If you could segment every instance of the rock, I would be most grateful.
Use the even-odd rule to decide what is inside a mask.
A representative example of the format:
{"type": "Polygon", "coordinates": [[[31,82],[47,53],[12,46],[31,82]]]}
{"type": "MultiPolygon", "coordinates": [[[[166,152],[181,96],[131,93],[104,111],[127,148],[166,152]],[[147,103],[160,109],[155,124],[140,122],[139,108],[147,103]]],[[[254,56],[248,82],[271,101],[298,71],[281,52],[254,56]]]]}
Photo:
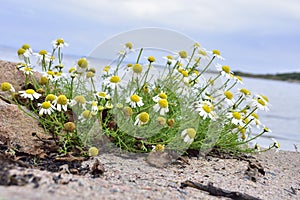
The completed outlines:
{"type": "MultiPolygon", "coordinates": [[[[33,155],[38,155],[43,153],[43,150],[40,148],[45,144],[36,137],[32,135],[33,133],[42,138],[48,138],[49,136],[45,134],[44,129],[39,125],[38,120],[31,117],[24,112],[30,112],[24,107],[19,107],[22,109],[19,109],[18,105],[11,104],[4,101],[0,98],[0,144],[4,144],[8,146],[11,150],[16,150],[33,155]],[[24,111],[20,110],[23,109],[24,111]]],[[[16,91],[20,90],[24,84],[25,78],[22,72],[16,69],[16,63],[3,61],[0,61],[0,84],[3,82],[8,82],[13,85],[16,91]]],[[[10,98],[9,92],[2,92],[0,89],[0,96],[4,96],[6,98],[10,98]]]]}

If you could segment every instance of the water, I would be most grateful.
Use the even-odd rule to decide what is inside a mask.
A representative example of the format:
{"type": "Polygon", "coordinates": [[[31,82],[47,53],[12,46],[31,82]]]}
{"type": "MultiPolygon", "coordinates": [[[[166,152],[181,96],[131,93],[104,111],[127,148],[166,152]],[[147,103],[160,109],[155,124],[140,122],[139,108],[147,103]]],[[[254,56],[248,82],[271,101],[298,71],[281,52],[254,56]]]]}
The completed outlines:
{"type": "Polygon", "coordinates": [[[295,83],[279,81],[271,80],[258,79],[248,78],[244,78],[245,87],[252,91],[256,93],[262,94],[268,97],[271,105],[269,112],[260,112],[261,116],[260,118],[263,124],[267,124],[265,125],[273,131],[271,133],[267,133],[257,141],[263,146],[267,146],[271,142],[270,138],[274,138],[279,141],[281,145],[281,149],[295,151],[294,145],[298,145],[300,150],[300,87],[300,83],[295,83]]]}
{"type": "MultiPolygon", "coordinates": [[[[277,139],[281,145],[281,149],[286,150],[295,151],[294,145],[297,145],[300,150],[300,83],[295,83],[279,81],[259,79],[247,78],[243,78],[244,86],[248,89],[253,93],[265,95],[269,98],[271,106],[269,112],[260,112],[260,121],[273,131],[268,133],[256,140],[262,147],[268,147],[272,142],[271,138],[277,139]]],[[[19,61],[16,53],[16,49],[13,48],[3,47],[0,46],[0,60],[19,61]]],[[[64,64],[68,67],[73,66],[80,57],[74,56],[64,56],[64,64]]],[[[110,63],[108,62],[103,64],[103,66],[110,63]]]]}

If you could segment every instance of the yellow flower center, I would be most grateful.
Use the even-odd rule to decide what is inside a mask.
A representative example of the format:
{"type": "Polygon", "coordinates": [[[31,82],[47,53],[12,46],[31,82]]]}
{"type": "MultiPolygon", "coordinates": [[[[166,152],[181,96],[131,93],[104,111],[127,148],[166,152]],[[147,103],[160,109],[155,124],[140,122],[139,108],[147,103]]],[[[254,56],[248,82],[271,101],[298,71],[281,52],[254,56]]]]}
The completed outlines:
{"type": "Polygon", "coordinates": [[[54,75],[57,76],[61,76],[62,74],[62,72],[54,72],[54,75]]]}
{"type": "Polygon", "coordinates": [[[137,95],[135,94],[130,97],[131,101],[135,102],[139,102],[140,101],[140,97],[137,95]]]}
{"type": "Polygon", "coordinates": [[[149,55],[148,60],[150,63],[155,62],[155,57],[151,56],[150,57],[149,55]]]}
{"type": "Polygon", "coordinates": [[[94,72],[90,71],[88,71],[86,75],[87,78],[91,78],[95,76],[94,72]]]}
{"type": "Polygon", "coordinates": [[[267,105],[266,104],[264,100],[260,98],[259,99],[258,97],[257,102],[263,106],[267,105]]]}
{"type": "Polygon", "coordinates": [[[113,76],[110,78],[110,82],[115,83],[121,82],[119,81],[121,80],[119,76],[113,76]]]}
{"type": "Polygon", "coordinates": [[[56,75],[54,74],[56,73],[50,70],[46,72],[48,73],[47,74],[52,76],[56,75]]]}
{"type": "Polygon", "coordinates": [[[105,98],[106,97],[106,93],[104,92],[100,92],[99,91],[98,96],[105,98]]]}
{"type": "Polygon", "coordinates": [[[46,55],[47,53],[47,51],[45,50],[40,50],[39,53],[41,55],[46,55]]]}
{"type": "Polygon", "coordinates": [[[44,76],[43,75],[40,79],[40,84],[42,85],[46,85],[48,82],[48,78],[44,76]]]}
{"type": "Polygon", "coordinates": [[[210,113],[212,109],[211,108],[211,107],[206,104],[205,103],[202,107],[202,108],[206,113],[210,113]]]}
{"type": "Polygon", "coordinates": [[[84,96],[76,96],[74,99],[77,103],[82,104],[83,104],[87,101],[86,100],[84,96]]]}
{"type": "Polygon", "coordinates": [[[188,72],[186,70],[182,70],[181,72],[184,77],[188,77],[188,72]]]}
{"type": "Polygon", "coordinates": [[[89,156],[90,156],[94,157],[98,155],[99,151],[96,147],[90,147],[88,153],[89,151],[89,156]]]}
{"type": "Polygon", "coordinates": [[[33,95],[35,92],[33,89],[28,89],[24,92],[27,94],[33,95]]]}
{"type": "Polygon", "coordinates": [[[66,105],[68,102],[68,100],[66,96],[64,95],[59,95],[57,99],[57,103],[62,105],[66,105]]]}
{"type": "Polygon", "coordinates": [[[256,119],[258,119],[260,117],[255,113],[250,114],[256,119]]]}
{"type": "Polygon", "coordinates": [[[185,51],[181,51],[178,53],[180,57],[184,59],[187,58],[187,52],[185,51]]]}
{"type": "Polygon", "coordinates": [[[199,50],[198,53],[204,56],[207,56],[207,52],[202,50],[199,50]]]}
{"type": "Polygon", "coordinates": [[[19,49],[18,49],[17,53],[18,55],[22,55],[27,51],[25,49],[21,48],[19,49]]]}
{"type": "Polygon", "coordinates": [[[212,52],[215,56],[216,55],[220,56],[220,51],[218,50],[212,50],[212,52]]]}
{"type": "Polygon", "coordinates": [[[59,44],[64,44],[64,40],[61,38],[60,38],[56,40],[56,42],[59,46],[59,44]]]}
{"type": "Polygon", "coordinates": [[[270,102],[269,101],[268,97],[264,96],[265,95],[260,95],[266,102],[270,102]]]}
{"type": "Polygon", "coordinates": [[[131,116],[133,113],[132,108],[131,108],[127,106],[128,107],[124,107],[123,109],[123,113],[124,111],[125,116],[131,116]]]}
{"type": "Polygon", "coordinates": [[[158,151],[164,151],[164,145],[160,144],[158,144],[155,146],[155,150],[158,151]]]}
{"type": "Polygon", "coordinates": [[[66,131],[73,132],[74,131],[76,127],[74,122],[68,122],[64,124],[64,128],[66,131]]]}
{"type": "Polygon", "coordinates": [[[181,74],[184,69],[181,67],[179,67],[178,69],[178,73],[179,71],[181,74]]]}
{"type": "Polygon", "coordinates": [[[173,58],[170,54],[169,56],[168,54],[167,59],[172,60],[173,60],[173,58]]]}
{"type": "Polygon", "coordinates": [[[200,44],[198,43],[194,43],[194,47],[196,48],[200,48],[200,44]]]}
{"type": "Polygon", "coordinates": [[[158,105],[162,108],[167,108],[168,106],[168,101],[165,99],[161,99],[158,101],[158,105]]]}
{"type": "Polygon", "coordinates": [[[157,121],[159,125],[163,125],[162,126],[166,124],[166,119],[163,117],[159,116],[158,118],[157,116],[157,121]]]}
{"type": "Polygon", "coordinates": [[[29,44],[25,44],[21,47],[26,50],[29,49],[30,49],[30,45],[29,44]]]}
{"type": "Polygon", "coordinates": [[[133,44],[131,42],[127,42],[126,44],[125,42],[125,47],[129,49],[132,49],[133,48],[133,44]]]}
{"type": "Polygon", "coordinates": [[[233,94],[229,91],[225,91],[224,94],[226,97],[226,98],[231,100],[233,98],[233,94]]]}
{"type": "Polygon", "coordinates": [[[7,91],[11,89],[11,84],[7,82],[3,82],[1,85],[1,90],[3,91],[7,91]]]}
{"type": "Polygon", "coordinates": [[[99,104],[98,109],[99,111],[103,111],[104,109],[104,107],[100,105],[99,104]]]}
{"type": "Polygon", "coordinates": [[[186,129],[186,132],[188,136],[192,139],[195,138],[196,134],[196,133],[195,129],[191,128],[187,128],[189,129],[186,129]]]}
{"type": "Polygon", "coordinates": [[[108,72],[109,72],[110,68],[110,66],[105,66],[103,70],[103,71],[108,72]]]}
{"type": "Polygon", "coordinates": [[[244,88],[240,89],[240,92],[246,95],[250,95],[252,93],[250,91],[244,88]]]}
{"type": "Polygon", "coordinates": [[[87,60],[84,58],[80,58],[82,59],[79,59],[77,63],[79,67],[84,69],[87,68],[88,64],[87,60]]]}
{"type": "Polygon", "coordinates": [[[75,67],[71,67],[68,71],[70,73],[74,72],[76,69],[75,67]]]}
{"type": "Polygon", "coordinates": [[[158,96],[162,99],[167,99],[167,95],[164,93],[160,93],[158,96]]]}
{"type": "Polygon", "coordinates": [[[51,107],[51,103],[48,101],[46,101],[42,103],[41,106],[43,109],[49,109],[51,107]]]}
{"type": "Polygon", "coordinates": [[[56,96],[52,94],[48,94],[45,99],[45,101],[50,101],[51,102],[55,100],[56,98],[56,96]]]}
{"type": "Polygon", "coordinates": [[[228,66],[222,66],[222,70],[227,73],[229,74],[230,72],[230,67],[228,66]]]}
{"type": "Polygon", "coordinates": [[[238,76],[234,76],[240,81],[242,81],[242,77],[238,76]]]}
{"type": "Polygon", "coordinates": [[[92,111],[86,110],[82,112],[82,117],[85,117],[83,118],[88,119],[92,117],[91,112],[92,111]]]}
{"type": "Polygon", "coordinates": [[[241,114],[238,112],[233,112],[232,115],[234,118],[240,120],[241,118],[241,114]]]}
{"type": "Polygon", "coordinates": [[[144,112],[140,113],[138,117],[141,122],[146,123],[149,121],[149,114],[147,112],[144,112]]]}
{"type": "Polygon", "coordinates": [[[135,64],[135,66],[134,64],[132,68],[134,72],[138,74],[142,72],[143,68],[142,65],[138,64],[135,64]]]}
{"type": "Polygon", "coordinates": [[[93,102],[92,101],[91,106],[96,107],[97,106],[97,102],[93,102]]]}

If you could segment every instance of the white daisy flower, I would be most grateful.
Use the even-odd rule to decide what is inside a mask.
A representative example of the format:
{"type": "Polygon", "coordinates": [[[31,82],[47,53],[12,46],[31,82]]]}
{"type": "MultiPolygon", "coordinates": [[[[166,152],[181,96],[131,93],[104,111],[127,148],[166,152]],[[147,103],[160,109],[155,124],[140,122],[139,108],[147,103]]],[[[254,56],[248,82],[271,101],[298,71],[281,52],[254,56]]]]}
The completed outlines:
{"type": "Polygon", "coordinates": [[[143,98],[138,96],[137,94],[134,94],[132,95],[126,99],[126,103],[130,103],[128,104],[133,108],[140,107],[144,105],[143,101],[142,100],[143,98]]]}
{"type": "Polygon", "coordinates": [[[153,108],[155,112],[159,112],[160,114],[161,115],[165,115],[168,111],[169,113],[168,103],[167,99],[160,99],[157,103],[153,108]]]}
{"type": "Polygon", "coordinates": [[[49,54],[46,50],[42,50],[40,51],[38,52],[40,53],[33,53],[33,56],[34,54],[37,58],[38,57],[37,63],[40,65],[47,65],[49,64],[51,60],[51,57],[50,52],[49,54]]]}
{"type": "Polygon", "coordinates": [[[47,114],[50,115],[51,113],[55,111],[55,107],[48,101],[46,101],[42,103],[38,103],[38,107],[39,105],[41,109],[40,108],[39,115],[47,114]]]}
{"type": "Polygon", "coordinates": [[[167,99],[167,95],[162,91],[160,93],[152,98],[155,103],[156,101],[156,103],[161,99],[167,99]]]}
{"type": "Polygon", "coordinates": [[[21,71],[23,71],[24,74],[29,75],[33,74],[34,71],[35,73],[35,70],[32,70],[34,69],[29,66],[25,66],[21,68],[18,69],[21,71]]]}
{"type": "Polygon", "coordinates": [[[80,95],[81,96],[77,96],[73,98],[69,104],[71,106],[79,105],[84,109],[86,109],[86,105],[87,101],[86,101],[85,97],[80,95]]]}
{"type": "Polygon", "coordinates": [[[24,91],[19,91],[21,97],[30,99],[32,100],[37,99],[42,95],[36,92],[32,89],[28,89],[24,91]]]}
{"type": "Polygon", "coordinates": [[[236,125],[244,126],[245,125],[243,121],[243,117],[241,113],[236,111],[235,112],[231,112],[227,114],[227,117],[231,119],[231,123],[235,124],[236,125]]]}
{"type": "Polygon", "coordinates": [[[62,38],[58,38],[60,39],[53,40],[52,43],[54,49],[59,48],[68,47],[69,45],[69,44],[65,42],[62,38]]]}
{"type": "Polygon", "coordinates": [[[233,73],[230,69],[230,67],[226,65],[223,65],[223,66],[219,64],[216,64],[217,71],[218,70],[221,74],[221,75],[229,79],[233,79],[234,78],[233,73]]]}
{"type": "Polygon", "coordinates": [[[257,95],[257,97],[252,100],[252,106],[256,107],[261,110],[268,111],[269,111],[269,108],[270,104],[268,102],[268,98],[265,96],[261,95],[257,95]]]}
{"type": "Polygon", "coordinates": [[[46,71],[48,72],[43,72],[43,76],[47,77],[49,80],[54,81],[58,80],[64,77],[66,77],[66,75],[64,73],[60,72],[53,71],[51,70],[46,71]]]}
{"type": "Polygon", "coordinates": [[[1,90],[5,92],[6,91],[10,91],[12,93],[16,92],[15,91],[14,87],[9,83],[7,82],[3,82],[1,85],[1,90]]]}
{"type": "Polygon", "coordinates": [[[103,99],[110,99],[111,98],[110,95],[105,92],[99,92],[95,94],[95,96],[100,98],[103,99]]]}
{"type": "Polygon", "coordinates": [[[91,113],[92,115],[96,115],[97,114],[99,109],[98,108],[97,102],[96,101],[92,101],[88,103],[92,104],[91,105],[91,113]]]}
{"type": "Polygon", "coordinates": [[[210,52],[213,56],[214,57],[215,57],[221,60],[225,60],[221,55],[219,50],[213,50],[210,52]]]}
{"type": "Polygon", "coordinates": [[[136,120],[134,124],[135,125],[140,126],[148,123],[149,119],[150,118],[148,113],[147,112],[143,112],[141,113],[136,116],[136,120]]]}
{"type": "Polygon", "coordinates": [[[196,130],[193,128],[190,128],[183,130],[181,134],[181,136],[183,139],[183,141],[190,145],[194,140],[194,139],[196,135],[196,130]]]}
{"type": "Polygon", "coordinates": [[[24,60],[30,57],[32,53],[31,52],[30,50],[22,48],[20,48],[20,50],[19,48],[17,52],[19,59],[24,60]]]}
{"type": "Polygon", "coordinates": [[[114,89],[120,84],[121,78],[118,76],[112,76],[110,77],[106,80],[104,81],[104,85],[107,85],[109,88],[114,89]]]}
{"type": "Polygon", "coordinates": [[[256,113],[252,113],[248,118],[249,118],[250,121],[251,119],[251,124],[257,126],[255,127],[259,128],[263,125],[262,124],[259,119],[259,117],[256,113]]]}
{"type": "Polygon", "coordinates": [[[203,48],[199,50],[198,53],[201,59],[205,60],[209,60],[210,58],[209,53],[210,52],[203,48]]]}
{"type": "Polygon", "coordinates": [[[209,118],[213,120],[214,120],[218,117],[217,116],[214,110],[212,109],[214,109],[212,103],[208,101],[203,101],[200,103],[196,103],[195,108],[196,106],[196,111],[198,111],[200,116],[204,118],[203,119],[209,118]]]}
{"type": "Polygon", "coordinates": [[[152,151],[155,152],[163,152],[165,148],[165,145],[159,144],[155,145],[152,145],[152,151]]]}
{"type": "Polygon", "coordinates": [[[53,102],[53,103],[56,108],[56,110],[60,111],[65,110],[63,111],[67,111],[67,108],[69,101],[65,95],[59,95],[53,102]]]}
{"type": "Polygon", "coordinates": [[[234,76],[234,81],[235,79],[238,83],[243,84],[244,84],[242,80],[242,77],[238,76],[234,76]]]}
{"type": "Polygon", "coordinates": [[[48,94],[45,99],[45,101],[48,101],[52,103],[53,102],[57,99],[57,96],[53,94],[48,94]]]}
{"type": "Polygon", "coordinates": [[[173,59],[174,58],[170,55],[166,56],[162,58],[167,61],[167,65],[173,65],[171,66],[175,65],[175,64],[177,61],[173,59]]]}
{"type": "Polygon", "coordinates": [[[85,110],[85,112],[84,110],[78,118],[79,121],[83,122],[91,119],[93,116],[90,110],[85,110]]]}
{"type": "Polygon", "coordinates": [[[224,94],[226,103],[230,106],[233,106],[235,102],[235,100],[232,93],[229,91],[225,91],[224,94]]]}

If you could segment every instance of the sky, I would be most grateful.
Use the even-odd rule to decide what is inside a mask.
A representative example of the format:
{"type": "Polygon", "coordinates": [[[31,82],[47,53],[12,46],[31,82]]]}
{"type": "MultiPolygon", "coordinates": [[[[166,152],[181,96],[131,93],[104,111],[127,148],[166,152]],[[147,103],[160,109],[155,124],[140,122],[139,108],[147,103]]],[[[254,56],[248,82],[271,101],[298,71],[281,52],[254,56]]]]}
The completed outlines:
{"type": "Polygon", "coordinates": [[[34,50],[51,49],[51,41],[61,37],[71,45],[63,52],[79,56],[86,56],[100,43],[123,32],[143,28],[154,27],[176,31],[198,42],[208,50],[219,49],[226,60],[224,62],[234,70],[257,73],[300,72],[300,64],[298,60],[300,56],[300,0],[268,0],[264,1],[258,0],[153,0],[149,1],[139,0],[50,0],[47,1],[35,0],[21,1],[17,0],[0,0],[0,34],[0,46],[12,47],[17,50],[23,44],[28,42],[34,50]]]}

